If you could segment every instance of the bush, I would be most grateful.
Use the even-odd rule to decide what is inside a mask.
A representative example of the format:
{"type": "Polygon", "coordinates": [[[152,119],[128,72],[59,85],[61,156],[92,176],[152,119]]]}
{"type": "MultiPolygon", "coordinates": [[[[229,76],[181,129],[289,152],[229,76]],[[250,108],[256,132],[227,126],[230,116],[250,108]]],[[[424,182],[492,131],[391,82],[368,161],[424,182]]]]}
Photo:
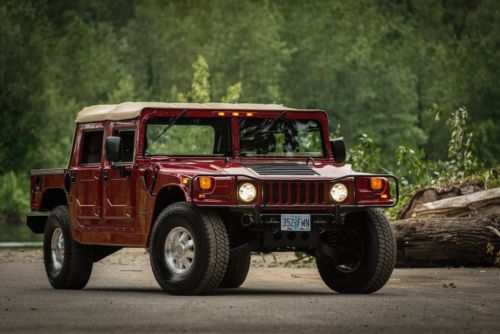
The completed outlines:
{"type": "Polygon", "coordinates": [[[20,223],[22,221],[22,217],[26,214],[29,209],[29,196],[28,191],[29,187],[28,182],[26,177],[21,177],[12,171],[0,176],[0,222],[4,222],[10,224],[20,223]]]}
{"type": "MultiPolygon", "coordinates": [[[[411,197],[418,190],[429,186],[442,187],[448,187],[469,182],[484,184],[488,188],[500,186],[500,178],[498,169],[486,170],[477,157],[477,151],[473,144],[474,133],[470,125],[470,119],[467,111],[463,106],[452,113],[446,124],[450,127],[451,135],[448,145],[448,160],[429,160],[424,149],[415,149],[401,145],[395,153],[397,164],[392,173],[398,176],[400,183],[400,201],[397,207],[389,209],[387,213],[390,219],[395,219],[399,210],[411,197]]],[[[387,168],[382,165],[381,152],[376,142],[367,135],[363,135],[349,152],[348,162],[352,164],[354,170],[373,173],[388,172],[387,168]]],[[[438,113],[435,120],[439,120],[438,113]]]]}

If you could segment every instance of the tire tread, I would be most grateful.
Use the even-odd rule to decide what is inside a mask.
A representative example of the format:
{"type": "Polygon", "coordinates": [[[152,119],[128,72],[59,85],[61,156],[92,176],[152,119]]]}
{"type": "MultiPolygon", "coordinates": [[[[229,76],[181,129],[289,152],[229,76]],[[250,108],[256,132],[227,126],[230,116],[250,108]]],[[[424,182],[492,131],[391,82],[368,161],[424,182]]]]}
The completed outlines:
{"type": "Polygon", "coordinates": [[[251,260],[251,254],[249,253],[245,255],[234,259],[230,259],[227,270],[221,283],[220,284],[219,288],[237,288],[243,284],[248,274],[250,266],[251,260]]]}
{"type": "Polygon", "coordinates": [[[152,229],[150,245],[151,261],[152,268],[156,279],[164,291],[173,294],[181,294],[185,295],[204,294],[218,287],[225,274],[229,258],[229,242],[227,232],[222,220],[218,214],[212,211],[206,210],[202,210],[191,204],[184,202],[177,202],[166,207],[159,215],[152,229]],[[181,216],[191,221],[195,221],[201,223],[208,240],[208,248],[204,256],[207,256],[206,266],[200,269],[201,279],[191,280],[189,284],[183,281],[175,282],[171,282],[163,273],[161,268],[162,264],[157,260],[153,250],[155,247],[155,236],[162,227],[163,222],[170,216],[175,214],[181,216]]]}
{"type": "Polygon", "coordinates": [[[364,219],[363,223],[370,224],[370,236],[377,246],[375,250],[376,254],[373,260],[365,264],[370,276],[368,277],[353,273],[344,274],[337,270],[332,262],[317,258],[317,264],[320,275],[323,280],[331,289],[341,293],[361,293],[366,294],[375,292],[382,288],[390,278],[396,261],[396,242],[394,234],[387,219],[384,214],[380,209],[368,209],[362,212],[356,213],[354,215],[363,215],[364,219]]]}
{"type": "MultiPolygon", "coordinates": [[[[49,280],[52,286],[57,289],[81,289],[85,287],[90,278],[93,266],[93,248],[87,245],[83,245],[79,243],[72,238],[71,220],[68,208],[66,205],[56,206],[52,211],[51,214],[57,218],[64,235],[70,235],[70,247],[66,247],[65,260],[68,259],[64,264],[68,266],[63,274],[65,277],[57,278],[52,278],[49,276],[49,280]]],[[[52,227],[49,221],[46,225],[44,240],[45,243],[50,242],[52,234],[50,234],[52,227]]],[[[44,259],[47,270],[47,275],[49,275],[49,270],[48,263],[49,259],[44,259]]],[[[69,241],[65,239],[65,244],[69,241]]]]}

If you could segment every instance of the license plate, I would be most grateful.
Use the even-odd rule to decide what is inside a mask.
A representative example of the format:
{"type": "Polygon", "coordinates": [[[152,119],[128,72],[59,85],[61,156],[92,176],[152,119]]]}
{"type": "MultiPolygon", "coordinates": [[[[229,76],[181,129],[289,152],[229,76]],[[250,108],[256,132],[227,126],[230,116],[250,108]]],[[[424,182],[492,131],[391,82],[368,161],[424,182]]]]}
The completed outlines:
{"type": "Polygon", "coordinates": [[[281,231],[311,231],[311,215],[307,214],[281,214],[281,231]]]}

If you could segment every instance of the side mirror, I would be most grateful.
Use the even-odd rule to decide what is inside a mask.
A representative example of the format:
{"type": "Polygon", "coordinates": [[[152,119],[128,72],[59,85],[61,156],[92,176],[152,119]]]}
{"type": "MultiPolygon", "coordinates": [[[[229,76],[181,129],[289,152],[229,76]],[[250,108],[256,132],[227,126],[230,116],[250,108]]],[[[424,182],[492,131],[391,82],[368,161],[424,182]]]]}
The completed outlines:
{"type": "Polygon", "coordinates": [[[115,136],[111,136],[106,138],[105,145],[106,155],[106,159],[111,162],[116,162],[120,161],[121,157],[121,137],[115,136]]]}
{"type": "Polygon", "coordinates": [[[346,154],[345,145],[343,138],[338,138],[330,140],[330,142],[331,148],[333,153],[334,161],[338,163],[340,163],[344,162],[346,158],[346,154]]]}

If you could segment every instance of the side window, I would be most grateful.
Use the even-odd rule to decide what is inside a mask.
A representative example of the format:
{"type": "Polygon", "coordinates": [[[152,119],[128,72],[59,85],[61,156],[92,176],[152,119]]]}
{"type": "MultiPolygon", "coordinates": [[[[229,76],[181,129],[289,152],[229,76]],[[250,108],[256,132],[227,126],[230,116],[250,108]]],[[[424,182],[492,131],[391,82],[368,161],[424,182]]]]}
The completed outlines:
{"type": "Polygon", "coordinates": [[[82,149],[83,147],[80,164],[97,164],[101,162],[101,157],[103,137],[103,131],[84,131],[82,137],[82,149]]]}
{"type": "Polygon", "coordinates": [[[136,131],[127,129],[125,130],[115,130],[113,135],[121,137],[121,143],[122,141],[121,150],[121,162],[131,162],[133,161],[134,149],[134,144],[135,132],[136,131]]]}

